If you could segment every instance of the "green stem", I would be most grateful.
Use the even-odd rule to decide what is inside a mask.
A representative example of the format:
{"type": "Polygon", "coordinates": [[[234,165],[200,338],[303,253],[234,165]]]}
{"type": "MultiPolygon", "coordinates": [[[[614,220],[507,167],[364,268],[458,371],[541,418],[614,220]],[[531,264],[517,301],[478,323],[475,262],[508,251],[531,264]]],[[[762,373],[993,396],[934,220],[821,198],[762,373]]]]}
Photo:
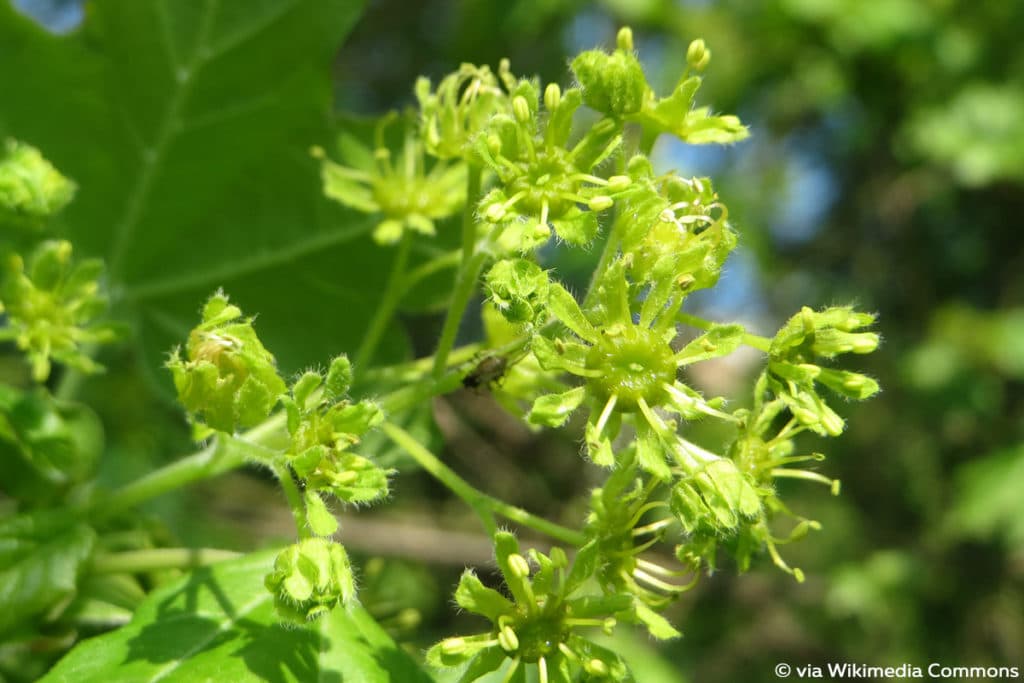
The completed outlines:
{"type": "Polygon", "coordinates": [[[512,505],[483,493],[487,505],[493,512],[507,519],[573,546],[580,547],[586,543],[586,535],[580,531],[568,528],[533,514],[517,506],[512,505]]]}
{"type": "Polygon", "coordinates": [[[196,548],[161,548],[97,554],[92,561],[91,570],[94,574],[142,573],[172,569],[190,569],[215,563],[221,561],[235,558],[241,556],[237,552],[218,549],[196,548]]]}
{"type": "MultiPolygon", "coordinates": [[[[676,321],[704,330],[708,330],[720,323],[716,323],[681,311],[676,314],[676,321]]],[[[742,336],[743,343],[766,353],[770,352],[771,339],[766,337],[745,332],[742,336]]]]}
{"type": "Polygon", "coordinates": [[[475,488],[457,474],[407,432],[391,422],[385,422],[381,428],[393,442],[417,461],[423,469],[453,492],[478,514],[488,533],[493,537],[497,528],[492,514],[483,503],[483,495],[475,488]]]}
{"type": "MultiPolygon", "coordinates": [[[[88,513],[93,521],[101,521],[165,493],[203,479],[211,478],[242,466],[250,458],[253,451],[273,447],[280,438],[285,425],[286,417],[283,411],[272,416],[256,427],[236,437],[220,438],[205,448],[186,456],[116,490],[97,503],[88,513]]],[[[386,413],[399,413],[435,396],[454,391],[462,386],[462,381],[469,368],[449,372],[439,379],[402,388],[384,396],[378,403],[386,413]]]]}
{"type": "Polygon", "coordinates": [[[419,266],[416,269],[409,271],[403,281],[403,294],[420,281],[433,274],[447,268],[459,266],[462,252],[455,250],[442,254],[419,266]]]}
{"type": "Polygon", "coordinates": [[[474,251],[476,242],[476,228],[475,213],[481,192],[482,178],[482,170],[479,165],[468,163],[466,196],[462,219],[462,261],[463,265],[467,264],[474,251]]]}
{"type": "Polygon", "coordinates": [[[477,281],[487,256],[486,252],[481,251],[473,256],[460,270],[457,278],[455,287],[434,357],[433,374],[435,378],[442,375],[446,366],[448,356],[454,346],[462,317],[476,287],[477,281]]]}
{"type": "Polygon", "coordinates": [[[382,428],[387,436],[398,446],[417,461],[421,467],[460,498],[481,517],[485,527],[492,537],[496,530],[493,515],[497,514],[519,524],[571,545],[580,547],[587,539],[583,533],[560,525],[532,514],[523,509],[504,502],[478,490],[463,479],[406,431],[391,423],[384,423],[382,428]]]}
{"type": "Polygon", "coordinates": [[[378,346],[381,337],[392,319],[395,310],[402,296],[406,290],[404,279],[405,271],[412,242],[411,234],[407,232],[402,238],[397,248],[383,296],[381,298],[374,316],[369,325],[355,357],[354,364],[358,369],[369,365],[378,346]]]}
{"type": "MultiPolygon", "coordinates": [[[[362,373],[357,378],[357,384],[361,386],[368,384],[387,382],[415,382],[421,380],[432,372],[433,356],[403,363],[375,368],[362,373]]],[[[455,349],[449,354],[448,367],[469,361],[479,354],[484,347],[481,343],[471,343],[455,349]]]]}
{"type": "Polygon", "coordinates": [[[583,301],[584,306],[590,302],[597,284],[605,271],[617,254],[619,245],[619,222],[613,218],[612,228],[605,243],[592,277],[583,301]]]}
{"type": "Polygon", "coordinates": [[[453,347],[461,320],[474,290],[486,256],[484,252],[476,252],[477,241],[475,212],[481,191],[482,177],[482,168],[471,163],[468,168],[466,199],[462,219],[462,249],[461,264],[455,279],[455,286],[434,357],[433,374],[436,379],[442,375],[446,366],[448,355],[453,347]]]}
{"type": "Polygon", "coordinates": [[[304,501],[287,465],[282,462],[275,462],[271,467],[280,484],[288,502],[296,527],[299,540],[311,537],[304,501]]]}
{"type": "Polygon", "coordinates": [[[210,478],[239,467],[245,462],[248,454],[241,442],[248,441],[260,446],[276,437],[285,424],[285,416],[283,412],[271,417],[262,424],[243,434],[237,439],[218,439],[202,450],[180,459],[120,488],[99,502],[91,512],[94,521],[108,518],[145,501],[199,480],[210,478]]]}

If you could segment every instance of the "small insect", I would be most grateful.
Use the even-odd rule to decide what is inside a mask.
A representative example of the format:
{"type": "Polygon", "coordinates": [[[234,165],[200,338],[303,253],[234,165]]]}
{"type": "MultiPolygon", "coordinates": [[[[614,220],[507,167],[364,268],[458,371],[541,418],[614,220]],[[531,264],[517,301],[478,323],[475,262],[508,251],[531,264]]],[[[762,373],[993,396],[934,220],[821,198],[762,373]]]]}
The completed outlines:
{"type": "Polygon", "coordinates": [[[508,368],[509,362],[508,357],[497,355],[488,355],[481,359],[470,373],[464,377],[462,383],[464,387],[474,389],[490,385],[503,377],[508,368]]]}

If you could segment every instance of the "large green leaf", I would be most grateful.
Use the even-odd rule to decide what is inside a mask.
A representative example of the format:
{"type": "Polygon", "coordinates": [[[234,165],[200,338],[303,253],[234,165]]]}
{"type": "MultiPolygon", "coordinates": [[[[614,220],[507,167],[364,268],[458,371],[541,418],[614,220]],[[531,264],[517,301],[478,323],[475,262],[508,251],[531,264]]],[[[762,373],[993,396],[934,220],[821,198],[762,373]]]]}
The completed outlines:
{"type": "MultiPolygon", "coordinates": [[[[0,132],[35,145],[80,186],[79,194],[64,216],[62,226],[80,254],[107,258],[117,314],[136,323],[137,336],[153,368],[196,321],[198,307],[213,290],[223,286],[248,313],[259,313],[260,335],[289,372],[358,345],[391,256],[368,240],[369,221],[323,199],[316,164],[308,152],[311,145],[329,143],[332,56],[362,10],[363,0],[108,0],[88,4],[85,26],[69,36],[52,35],[0,0],[0,132]]],[[[403,354],[406,343],[402,335],[385,334],[381,358],[403,354]]]]}
{"type": "Polygon", "coordinates": [[[140,607],[131,623],[116,631],[80,643],[41,681],[69,683],[171,681],[229,681],[236,683],[251,681],[329,681],[337,683],[428,682],[432,679],[398,647],[360,606],[335,610],[311,627],[297,628],[277,623],[270,594],[263,586],[263,577],[273,564],[273,553],[263,552],[202,569],[151,594],[140,607]]]}
{"type": "Polygon", "coordinates": [[[77,523],[73,514],[65,511],[40,511],[3,519],[0,523],[0,637],[29,618],[38,616],[74,594],[84,564],[91,556],[95,541],[95,533],[90,527],[77,523]]]}

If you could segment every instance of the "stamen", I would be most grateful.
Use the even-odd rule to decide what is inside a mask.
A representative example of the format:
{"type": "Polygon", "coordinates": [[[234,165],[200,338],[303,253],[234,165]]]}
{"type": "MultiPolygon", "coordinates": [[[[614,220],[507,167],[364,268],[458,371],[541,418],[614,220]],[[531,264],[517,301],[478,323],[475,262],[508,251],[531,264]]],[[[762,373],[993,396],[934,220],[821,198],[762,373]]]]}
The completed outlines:
{"type": "Polygon", "coordinates": [[[678,593],[685,592],[686,588],[681,586],[664,581],[647,573],[643,570],[638,568],[633,570],[633,576],[643,581],[649,585],[655,587],[668,593],[678,593]]]}
{"type": "Polygon", "coordinates": [[[655,533],[673,524],[675,520],[671,518],[665,518],[644,526],[632,528],[632,536],[640,536],[649,533],[655,533]]]}
{"type": "Polygon", "coordinates": [[[515,657],[512,664],[503,680],[503,683],[510,683],[515,676],[515,672],[521,664],[520,657],[515,657]]]}
{"type": "Polygon", "coordinates": [[[644,559],[638,558],[637,562],[644,570],[667,577],[678,577],[691,576],[692,572],[688,571],[672,570],[644,559]]]}
{"type": "Polygon", "coordinates": [[[609,184],[607,180],[590,174],[582,173],[575,173],[568,176],[570,180],[582,181],[590,183],[594,185],[605,186],[609,184]]]}
{"type": "Polygon", "coordinates": [[[801,470],[782,468],[775,468],[771,470],[772,476],[778,478],[788,478],[808,480],[823,484],[830,487],[832,495],[838,495],[840,488],[840,481],[837,479],[832,479],[818,473],[805,470],[801,470]]]}
{"type": "Polygon", "coordinates": [[[631,528],[637,524],[646,512],[654,509],[668,507],[668,503],[664,501],[653,501],[645,504],[637,510],[628,525],[631,528]]]}
{"type": "Polygon", "coordinates": [[[576,662],[580,661],[575,652],[570,648],[563,642],[559,642],[558,647],[559,651],[561,651],[563,655],[576,662]]]}
{"type": "Polygon", "coordinates": [[[609,398],[604,407],[595,426],[598,435],[602,433],[613,411],[617,401],[617,394],[612,394],[609,398]]]}
{"type": "Polygon", "coordinates": [[[623,550],[611,551],[609,554],[615,557],[628,557],[637,555],[647,550],[660,540],[657,536],[651,539],[638,546],[634,546],[627,550],[623,550]]]}

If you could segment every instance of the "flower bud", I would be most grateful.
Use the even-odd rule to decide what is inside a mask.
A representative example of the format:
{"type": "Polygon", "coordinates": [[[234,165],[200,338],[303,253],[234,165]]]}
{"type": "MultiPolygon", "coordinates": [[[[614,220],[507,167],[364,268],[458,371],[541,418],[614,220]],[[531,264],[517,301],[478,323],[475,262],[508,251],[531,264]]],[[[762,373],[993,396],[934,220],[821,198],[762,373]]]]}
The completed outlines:
{"type": "Polygon", "coordinates": [[[617,34],[617,46],[619,50],[630,51],[634,49],[633,33],[630,27],[622,27],[617,34]]]}
{"type": "Polygon", "coordinates": [[[60,211],[72,200],[76,186],[49,163],[36,148],[11,140],[7,140],[0,150],[0,224],[8,223],[33,228],[40,227],[44,219],[60,211]]]}
{"type": "Polygon", "coordinates": [[[288,547],[281,551],[275,560],[273,571],[265,577],[264,583],[274,597],[275,608],[282,619],[302,624],[316,618],[337,606],[351,600],[355,592],[352,574],[347,554],[341,545],[325,539],[310,538],[288,547]]]}
{"type": "Polygon", "coordinates": [[[588,203],[588,208],[592,211],[599,212],[604,211],[612,207],[614,203],[611,197],[604,195],[599,195],[590,199],[588,203]]]}
{"type": "Polygon", "coordinates": [[[180,402],[191,412],[217,430],[232,432],[238,428],[252,426],[266,419],[287,387],[277,372],[274,358],[264,347],[256,335],[251,319],[243,318],[240,309],[230,304],[224,294],[216,293],[203,309],[203,320],[190,334],[184,359],[178,353],[166,364],[172,373],[180,402]]]}
{"type": "Polygon", "coordinates": [[[343,354],[338,356],[332,361],[326,377],[324,388],[325,398],[329,400],[335,400],[344,396],[348,391],[352,383],[353,376],[351,363],[346,355],[343,354]]]}
{"type": "Polygon", "coordinates": [[[557,109],[561,101],[561,90],[557,83],[549,83],[544,92],[544,102],[546,110],[550,113],[557,109]]]}
{"type": "Polygon", "coordinates": [[[532,115],[529,104],[524,96],[518,95],[513,98],[512,103],[513,112],[517,121],[522,124],[527,123],[532,117],[532,115]]]}
{"type": "Polygon", "coordinates": [[[707,48],[703,39],[696,39],[690,43],[687,51],[686,58],[688,65],[694,70],[699,72],[704,70],[710,61],[711,53],[707,48]]]}
{"type": "Polygon", "coordinates": [[[611,55],[597,50],[583,52],[573,60],[571,67],[582,88],[584,102],[597,111],[616,118],[620,118],[640,111],[649,88],[640,63],[632,52],[619,49],[611,55]]]}
{"type": "Polygon", "coordinates": [[[548,274],[536,264],[524,259],[505,259],[494,264],[484,278],[484,288],[497,310],[511,323],[532,323],[546,310],[549,288],[548,274]]]}
{"type": "Polygon", "coordinates": [[[513,575],[519,578],[525,578],[529,576],[530,570],[527,560],[521,555],[517,553],[514,553],[508,556],[508,563],[513,575]]]}
{"type": "Polygon", "coordinates": [[[489,222],[496,223],[502,220],[506,213],[505,206],[499,203],[488,206],[484,212],[484,218],[489,222]]]}

